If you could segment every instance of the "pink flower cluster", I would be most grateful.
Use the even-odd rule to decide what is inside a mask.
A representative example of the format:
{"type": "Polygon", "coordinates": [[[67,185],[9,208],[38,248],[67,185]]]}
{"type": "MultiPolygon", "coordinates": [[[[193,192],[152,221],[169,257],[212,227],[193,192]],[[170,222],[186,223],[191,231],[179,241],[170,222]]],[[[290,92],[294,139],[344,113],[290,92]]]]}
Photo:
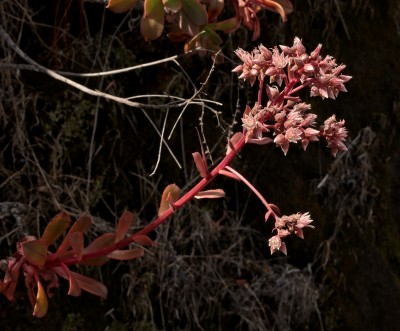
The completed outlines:
{"type": "Polygon", "coordinates": [[[322,46],[318,45],[315,50],[308,54],[300,39],[296,37],[292,47],[282,45],[271,50],[261,45],[249,52],[239,48],[236,52],[242,63],[234,68],[233,71],[239,73],[239,78],[246,80],[253,86],[255,82],[259,81],[259,99],[252,109],[247,106],[242,119],[246,142],[261,144],[271,142],[273,137],[274,143],[282,149],[286,156],[290,143],[300,143],[305,151],[310,141],[319,141],[319,137],[324,137],[327,141],[328,146],[335,157],[339,150],[347,150],[344,141],[347,136],[347,131],[344,127],[344,121],[337,121],[334,115],[326,121],[319,131],[315,128],[317,115],[310,113],[311,105],[303,102],[296,93],[306,87],[310,87],[310,96],[317,96],[335,99],[340,92],[347,92],[344,84],[350,80],[351,76],[341,74],[346,65],[337,65],[336,61],[332,56],[321,57],[320,52],[322,46]],[[264,90],[269,100],[263,105],[262,95],[264,90]],[[263,82],[269,77],[269,85],[263,82]],[[271,133],[269,138],[267,133],[271,133]]]}
{"type": "Polygon", "coordinates": [[[286,245],[281,239],[289,235],[294,234],[303,239],[304,239],[303,230],[301,230],[305,227],[315,228],[310,223],[314,221],[310,217],[309,213],[298,213],[288,216],[283,216],[279,218],[276,218],[275,226],[274,230],[276,230],[277,234],[269,239],[269,245],[271,254],[279,250],[285,254],[287,254],[287,250],[286,245]]]}

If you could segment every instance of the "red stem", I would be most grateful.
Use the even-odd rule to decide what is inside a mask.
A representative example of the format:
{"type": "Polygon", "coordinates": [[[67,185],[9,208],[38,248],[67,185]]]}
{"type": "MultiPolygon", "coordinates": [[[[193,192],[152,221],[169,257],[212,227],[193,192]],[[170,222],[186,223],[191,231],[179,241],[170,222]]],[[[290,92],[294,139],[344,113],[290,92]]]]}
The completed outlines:
{"type": "Polygon", "coordinates": [[[100,249],[95,252],[84,254],[79,262],[76,257],[62,259],[62,257],[59,259],[50,260],[46,266],[57,265],[61,262],[66,265],[70,265],[84,262],[85,260],[106,255],[116,250],[122,249],[134,241],[134,238],[141,235],[146,235],[164,222],[178,210],[191,200],[196,195],[201,191],[219,175],[219,171],[223,169],[230,164],[230,163],[238,153],[245,145],[245,138],[244,134],[234,146],[230,152],[209,174],[208,176],[204,178],[188,192],[178,200],[174,204],[172,208],[170,208],[161,215],[157,217],[150,223],[142,229],[129,237],[111,246],[100,249]]]}

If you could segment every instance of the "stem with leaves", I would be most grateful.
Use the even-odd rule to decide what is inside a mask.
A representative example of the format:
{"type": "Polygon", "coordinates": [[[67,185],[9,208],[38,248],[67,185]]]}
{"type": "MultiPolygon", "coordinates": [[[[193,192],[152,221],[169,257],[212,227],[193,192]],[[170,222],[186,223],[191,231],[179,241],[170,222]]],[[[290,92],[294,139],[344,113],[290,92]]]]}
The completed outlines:
{"type": "Polygon", "coordinates": [[[319,129],[315,129],[317,115],[310,112],[311,106],[301,100],[297,93],[309,87],[311,96],[335,99],[339,93],[346,91],[344,85],[352,77],[340,74],[345,66],[336,64],[336,60],[328,55],[323,59],[320,55],[321,44],[308,55],[299,37],[295,39],[292,47],[284,46],[270,50],[261,45],[250,53],[238,48],[236,52],[242,63],[233,70],[240,73],[239,78],[247,80],[252,85],[258,80],[258,89],[257,102],[251,107],[247,105],[242,117],[243,130],[232,135],[228,142],[226,156],[210,171],[204,151],[193,153],[194,162],[202,178],[195,186],[181,197],[179,188],[174,184],[167,185],[163,193],[157,217],[145,227],[133,234],[127,235],[134,221],[134,215],[126,210],[120,218],[115,232],[101,235],[85,247],[84,242],[84,235],[91,225],[91,218],[87,215],[82,215],[70,228],[71,218],[66,212],[61,212],[50,221],[40,239],[30,236],[25,237],[17,243],[17,251],[14,256],[4,261],[5,276],[0,282],[0,290],[9,300],[13,300],[20,273],[24,275],[29,298],[34,308],[34,316],[43,317],[47,312],[49,290],[58,286],[58,276],[69,280],[69,295],[78,296],[84,290],[103,298],[107,297],[107,289],[102,283],[70,270],[70,265],[102,265],[110,259],[123,260],[132,260],[145,254],[143,247],[156,245],[147,235],[167,220],[178,210],[187,204],[194,198],[221,198],[226,195],[222,189],[204,190],[217,176],[222,175],[235,180],[241,181],[253,191],[266,208],[265,221],[272,217],[275,222],[273,231],[277,233],[268,240],[271,254],[277,251],[287,254],[287,248],[282,239],[293,234],[304,239],[303,228],[308,227],[313,228],[309,213],[299,213],[281,216],[278,207],[269,203],[257,189],[241,174],[229,166],[237,154],[249,143],[263,145],[273,142],[287,154],[290,143],[300,143],[305,151],[310,142],[324,138],[334,157],[341,150],[346,151],[344,143],[347,133],[343,121],[336,121],[335,115],[329,117],[319,129]],[[55,253],[48,250],[69,229],[55,253]],[[42,281],[47,282],[47,292],[43,288],[42,281]],[[267,100],[263,102],[264,92],[267,100]],[[265,84],[268,77],[270,84],[265,84]]]}

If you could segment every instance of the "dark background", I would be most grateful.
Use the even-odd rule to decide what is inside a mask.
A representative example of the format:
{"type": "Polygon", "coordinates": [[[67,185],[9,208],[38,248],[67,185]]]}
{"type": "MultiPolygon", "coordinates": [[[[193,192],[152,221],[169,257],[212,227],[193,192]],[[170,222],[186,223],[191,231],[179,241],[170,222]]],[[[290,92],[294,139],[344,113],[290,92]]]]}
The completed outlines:
{"type": "MultiPolygon", "coordinates": [[[[224,104],[214,107],[220,116],[192,104],[187,108],[169,143],[179,160],[185,163],[184,171],[179,169],[164,148],[160,165],[154,176],[148,177],[157,161],[159,138],[141,110],[84,94],[45,75],[30,71],[0,67],[0,256],[4,258],[13,254],[16,242],[26,234],[39,235],[49,220],[62,208],[75,217],[88,210],[96,219],[90,238],[111,230],[125,208],[137,213],[137,227],[149,222],[155,215],[163,187],[172,182],[187,190],[196,178],[190,153],[200,149],[195,128],[202,127],[215,162],[223,154],[229,129],[239,129],[240,113],[235,116],[236,104],[242,106],[255,100],[255,92],[246,84],[240,83],[231,71],[237,61],[233,51],[239,47],[249,50],[261,43],[268,47],[283,44],[291,45],[295,36],[300,37],[309,52],[322,42],[322,55],[329,54],[348,66],[344,73],[354,76],[347,86],[348,93],[339,95],[337,100],[308,100],[321,120],[333,113],[345,120],[349,132],[348,151],[333,159],[322,142],[311,144],[306,153],[292,145],[287,156],[273,146],[248,146],[233,165],[286,214],[310,211],[317,229],[305,231],[305,240],[290,238],[287,243],[289,254],[270,256],[267,242],[272,226],[263,222],[265,212],[260,203],[242,184],[220,179],[212,187],[223,187],[228,197],[223,201],[195,202],[181,211],[152,235],[160,245],[142,258],[128,263],[111,263],[99,269],[80,268],[81,272],[103,281],[109,289],[109,298],[103,302],[84,292],[80,298],[67,297],[67,285],[64,281],[51,300],[48,315],[40,320],[31,317],[32,311],[21,281],[15,303],[0,297],[0,329],[5,330],[35,329],[88,330],[398,330],[400,287],[399,175],[400,75],[400,5],[398,1],[294,1],[294,11],[283,25],[276,14],[264,11],[260,16],[262,31],[260,40],[251,43],[251,33],[242,28],[223,39],[224,63],[217,66],[204,89],[203,97],[224,104]]],[[[147,44],[139,35],[139,11],[116,16],[99,4],[67,1],[2,0],[0,4],[0,21],[3,28],[27,55],[48,69],[72,72],[96,72],[132,66],[182,53],[182,45],[171,43],[166,36],[147,44]]],[[[185,98],[194,94],[191,79],[198,89],[205,80],[213,63],[210,56],[182,55],[177,64],[170,62],[105,78],[71,78],[89,87],[122,97],[165,93],[185,98]]],[[[1,65],[26,63],[0,39],[1,65]]],[[[162,128],[166,109],[145,110],[158,128],[162,128]]],[[[182,109],[169,110],[166,133],[171,130],[182,109]]],[[[154,104],[164,102],[157,98],[139,100],[154,104]]]]}

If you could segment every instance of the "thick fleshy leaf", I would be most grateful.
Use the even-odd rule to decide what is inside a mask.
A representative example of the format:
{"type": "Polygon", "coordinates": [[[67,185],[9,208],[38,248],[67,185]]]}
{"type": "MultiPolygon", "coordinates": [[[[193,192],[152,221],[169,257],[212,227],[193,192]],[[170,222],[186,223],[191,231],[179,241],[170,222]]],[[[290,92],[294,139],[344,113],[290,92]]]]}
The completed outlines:
{"type": "Polygon", "coordinates": [[[225,192],[221,189],[216,189],[212,190],[209,190],[198,192],[195,196],[196,199],[210,199],[221,198],[225,197],[225,192]]]}
{"type": "Polygon", "coordinates": [[[133,242],[134,242],[140,245],[145,246],[154,246],[157,244],[147,236],[143,235],[140,235],[133,238],[132,237],[133,242]]]}
{"type": "Polygon", "coordinates": [[[71,220],[69,215],[64,211],[62,211],[62,212],[56,215],[48,224],[41,238],[41,242],[47,246],[49,246],[53,244],[59,237],[65,233],[70,224],[71,220]]]}
{"type": "Polygon", "coordinates": [[[47,312],[48,308],[48,300],[45,289],[43,287],[40,281],[37,281],[37,288],[38,290],[36,298],[36,303],[34,307],[33,316],[40,318],[45,316],[47,312]]]}
{"type": "Polygon", "coordinates": [[[8,258],[7,261],[7,266],[8,268],[5,273],[4,278],[2,282],[0,282],[0,293],[2,293],[6,296],[9,301],[14,301],[14,295],[19,277],[22,263],[23,260],[18,260],[14,258],[8,258]]]}
{"type": "Polygon", "coordinates": [[[30,241],[22,242],[21,245],[23,256],[32,264],[40,268],[43,267],[46,261],[47,253],[47,246],[44,244],[39,240],[34,240],[30,241]]]}
{"type": "Polygon", "coordinates": [[[145,0],[144,7],[144,13],[140,23],[140,27],[141,33],[145,40],[149,41],[159,38],[164,28],[164,8],[162,0],[145,0]]]}
{"type": "Polygon", "coordinates": [[[117,227],[115,238],[115,242],[118,242],[125,238],[126,235],[129,229],[132,224],[134,219],[134,215],[130,212],[128,211],[124,211],[118,222],[117,227]]]}
{"type": "Polygon", "coordinates": [[[269,205],[271,208],[275,213],[275,214],[280,215],[281,213],[279,208],[275,204],[271,204],[271,202],[269,205]]]}
{"type": "MultiPolygon", "coordinates": [[[[107,295],[107,289],[104,284],[101,283],[91,278],[82,275],[75,272],[70,271],[70,272],[76,281],[79,287],[83,290],[100,297],[104,299],[106,299],[107,295]]],[[[58,275],[67,280],[69,280],[69,275],[67,271],[66,271],[61,267],[56,266],[58,267],[53,267],[52,270],[56,272],[58,275]]]]}
{"type": "Polygon", "coordinates": [[[84,238],[82,233],[80,232],[72,232],[74,233],[70,233],[68,236],[72,249],[74,252],[79,262],[80,259],[81,260],[83,254],[84,246],[84,238]]]}
{"type": "MultiPolygon", "coordinates": [[[[199,33],[200,29],[200,26],[191,21],[183,10],[179,10],[173,17],[175,22],[185,35],[191,36],[195,36],[199,33]]],[[[194,49],[194,48],[195,47],[191,48],[194,49]]]]}
{"type": "Polygon", "coordinates": [[[232,32],[239,28],[240,24],[240,21],[237,16],[232,18],[228,19],[211,24],[208,25],[211,29],[219,31],[222,31],[226,33],[232,32]]]}
{"type": "Polygon", "coordinates": [[[258,0],[258,3],[263,7],[269,10],[277,13],[280,14],[282,21],[286,23],[287,19],[286,15],[292,12],[293,11],[293,7],[292,3],[288,0],[258,0]]]}
{"type": "Polygon", "coordinates": [[[186,17],[194,24],[199,25],[197,26],[206,25],[208,22],[208,15],[206,10],[204,6],[200,4],[201,3],[197,0],[183,0],[182,10],[186,17]]]}
{"type": "Polygon", "coordinates": [[[109,261],[109,258],[105,256],[98,256],[100,257],[95,257],[82,260],[84,261],[79,262],[79,264],[88,266],[92,266],[99,267],[105,264],[109,261]]]}
{"type": "Polygon", "coordinates": [[[132,8],[140,2],[140,0],[109,0],[107,5],[106,8],[114,12],[115,13],[123,13],[127,11],[132,8]]]}
{"type": "Polygon", "coordinates": [[[14,296],[17,285],[17,281],[12,281],[8,283],[7,283],[2,293],[5,295],[8,300],[12,302],[15,300],[15,296],[14,296]]]}
{"type": "Polygon", "coordinates": [[[269,210],[265,215],[265,221],[266,223],[272,214],[271,210],[270,212],[269,210]]]}
{"type": "Polygon", "coordinates": [[[281,5],[284,10],[286,14],[287,15],[293,12],[293,5],[291,1],[289,0],[276,0],[274,1],[281,5]]]}
{"type": "Polygon", "coordinates": [[[80,232],[83,234],[87,232],[90,227],[92,222],[92,218],[88,215],[83,215],[79,217],[79,218],[71,227],[69,231],[69,233],[76,232],[80,232]]]}
{"type": "Polygon", "coordinates": [[[70,247],[70,240],[68,239],[68,235],[75,232],[79,232],[83,234],[90,228],[92,221],[91,217],[88,215],[83,215],[73,224],[68,232],[68,234],[64,239],[59,247],[57,251],[57,255],[59,255],[66,252],[70,247]]]}
{"type": "Polygon", "coordinates": [[[171,11],[172,13],[176,13],[178,11],[182,8],[182,0],[162,0],[164,7],[171,11]]]}
{"type": "Polygon", "coordinates": [[[219,174],[223,175],[230,178],[240,181],[242,180],[235,174],[227,170],[221,169],[219,172],[219,174]]]}
{"type": "Polygon", "coordinates": [[[201,36],[207,41],[206,46],[207,49],[214,50],[219,50],[219,45],[222,44],[223,41],[221,37],[213,30],[207,27],[204,28],[205,34],[201,36]]]}
{"type": "Polygon", "coordinates": [[[243,138],[243,134],[240,132],[236,132],[231,138],[228,143],[227,147],[227,151],[226,154],[228,154],[232,152],[234,147],[239,141],[239,140],[243,138]]]}
{"type": "Polygon", "coordinates": [[[222,11],[224,7],[224,0],[210,0],[206,2],[207,4],[208,21],[211,22],[212,22],[219,16],[222,11]]]}
{"type": "Polygon", "coordinates": [[[263,145],[268,144],[274,141],[272,140],[274,139],[272,139],[268,137],[262,137],[264,138],[256,139],[252,139],[248,140],[248,144],[249,143],[260,145],[263,145]]]}
{"type": "Polygon", "coordinates": [[[93,279],[74,272],[70,272],[76,280],[80,288],[92,294],[100,297],[106,300],[108,291],[105,285],[93,279]]]}
{"type": "Polygon", "coordinates": [[[144,255],[144,251],[142,248],[138,247],[135,248],[127,250],[117,250],[107,255],[109,258],[119,260],[129,260],[137,258],[144,255]]]}
{"type": "Polygon", "coordinates": [[[200,176],[203,178],[207,177],[209,173],[206,162],[202,156],[199,152],[194,152],[192,154],[196,167],[199,172],[200,176]]]}
{"type": "Polygon", "coordinates": [[[65,265],[65,270],[68,275],[69,281],[69,288],[68,295],[77,297],[81,295],[81,289],[78,284],[78,283],[75,278],[71,271],[65,265]]]}
{"type": "Polygon", "coordinates": [[[87,254],[92,253],[104,248],[114,245],[115,239],[115,234],[113,233],[106,233],[97,238],[93,241],[90,243],[88,247],[84,249],[84,254],[87,254]]]}
{"type": "Polygon", "coordinates": [[[165,188],[163,192],[159,209],[158,214],[159,216],[169,209],[171,205],[179,199],[180,195],[180,190],[178,186],[174,184],[170,184],[165,188]]]}

